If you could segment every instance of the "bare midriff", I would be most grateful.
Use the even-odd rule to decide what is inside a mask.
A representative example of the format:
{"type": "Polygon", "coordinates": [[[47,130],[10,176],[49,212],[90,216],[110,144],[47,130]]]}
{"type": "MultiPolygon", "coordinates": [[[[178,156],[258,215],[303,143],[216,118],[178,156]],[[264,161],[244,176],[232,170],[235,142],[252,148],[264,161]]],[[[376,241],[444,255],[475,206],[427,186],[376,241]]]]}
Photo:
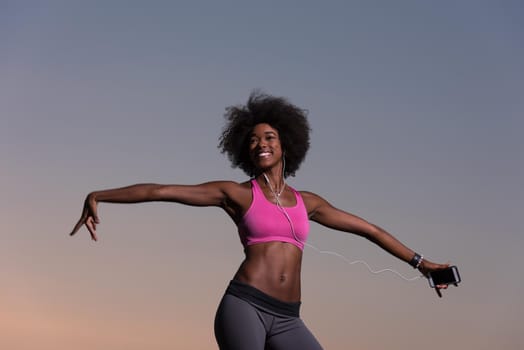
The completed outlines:
{"type": "Polygon", "coordinates": [[[246,257],[240,266],[234,278],[239,281],[248,284],[273,297],[282,301],[289,302],[295,302],[300,301],[301,293],[300,279],[302,255],[302,251],[293,244],[281,242],[269,242],[251,245],[246,247],[245,252],[246,257]]]}

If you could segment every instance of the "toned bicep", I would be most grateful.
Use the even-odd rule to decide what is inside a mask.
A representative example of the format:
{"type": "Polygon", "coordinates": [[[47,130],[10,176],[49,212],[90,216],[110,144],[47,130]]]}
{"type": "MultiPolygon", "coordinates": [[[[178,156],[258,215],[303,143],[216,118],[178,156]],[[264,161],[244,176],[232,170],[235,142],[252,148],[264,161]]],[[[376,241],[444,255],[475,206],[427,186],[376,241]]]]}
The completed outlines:
{"type": "Polygon", "coordinates": [[[225,182],[218,181],[216,182],[211,182],[195,185],[162,185],[155,189],[155,193],[154,195],[157,200],[175,202],[188,205],[197,206],[222,206],[227,198],[227,192],[229,184],[225,182]]]}
{"type": "Polygon", "coordinates": [[[333,206],[323,198],[313,194],[307,194],[303,197],[307,198],[306,203],[310,220],[330,228],[346,232],[354,233],[359,235],[368,236],[375,231],[376,227],[360,217],[337,208],[333,206]]]}

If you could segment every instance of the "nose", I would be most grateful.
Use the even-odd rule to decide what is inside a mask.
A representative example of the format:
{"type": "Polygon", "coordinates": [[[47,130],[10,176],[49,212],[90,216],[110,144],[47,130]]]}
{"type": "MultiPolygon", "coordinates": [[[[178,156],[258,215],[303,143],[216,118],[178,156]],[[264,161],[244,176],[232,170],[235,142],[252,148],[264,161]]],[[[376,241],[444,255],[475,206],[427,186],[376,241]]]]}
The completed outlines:
{"type": "Polygon", "coordinates": [[[267,147],[267,142],[264,140],[256,140],[252,146],[252,149],[258,150],[263,149],[267,147]]]}

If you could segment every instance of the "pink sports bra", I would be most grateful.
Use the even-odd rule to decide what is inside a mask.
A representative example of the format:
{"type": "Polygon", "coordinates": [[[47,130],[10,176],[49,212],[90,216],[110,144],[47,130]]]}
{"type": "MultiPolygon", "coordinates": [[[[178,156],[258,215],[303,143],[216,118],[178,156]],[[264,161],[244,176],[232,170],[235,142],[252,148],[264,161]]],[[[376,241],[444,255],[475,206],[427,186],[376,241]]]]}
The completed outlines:
{"type": "Polygon", "coordinates": [[[309,231],[309,221],[307,211],[301,196],[298,191],[291,188],[295,194],[296,202],[296,206],[283,208],[292,222],[292,227],[285,214],[279,206],[267,200],[256,180],[251,180],[253,197],[251,205],[238,225],[238,230],[243,247],[254,244],[277,241],[291,243],[303,250],[309,231]]]}

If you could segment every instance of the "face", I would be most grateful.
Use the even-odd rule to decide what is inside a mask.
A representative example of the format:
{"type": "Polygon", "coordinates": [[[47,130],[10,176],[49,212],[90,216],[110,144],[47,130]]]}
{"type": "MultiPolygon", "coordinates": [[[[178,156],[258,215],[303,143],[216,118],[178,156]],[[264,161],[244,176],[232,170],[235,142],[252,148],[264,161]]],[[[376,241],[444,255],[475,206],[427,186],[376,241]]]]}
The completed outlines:
{"type": "Polygon", "coordinates": [[[280,164],[282,157],[282,150],[278,131],[266,123],[262,123],[256,125],[253,129],[249,142],[249,151],[252,162],[258,169],[267,169],[280,164]]]}

